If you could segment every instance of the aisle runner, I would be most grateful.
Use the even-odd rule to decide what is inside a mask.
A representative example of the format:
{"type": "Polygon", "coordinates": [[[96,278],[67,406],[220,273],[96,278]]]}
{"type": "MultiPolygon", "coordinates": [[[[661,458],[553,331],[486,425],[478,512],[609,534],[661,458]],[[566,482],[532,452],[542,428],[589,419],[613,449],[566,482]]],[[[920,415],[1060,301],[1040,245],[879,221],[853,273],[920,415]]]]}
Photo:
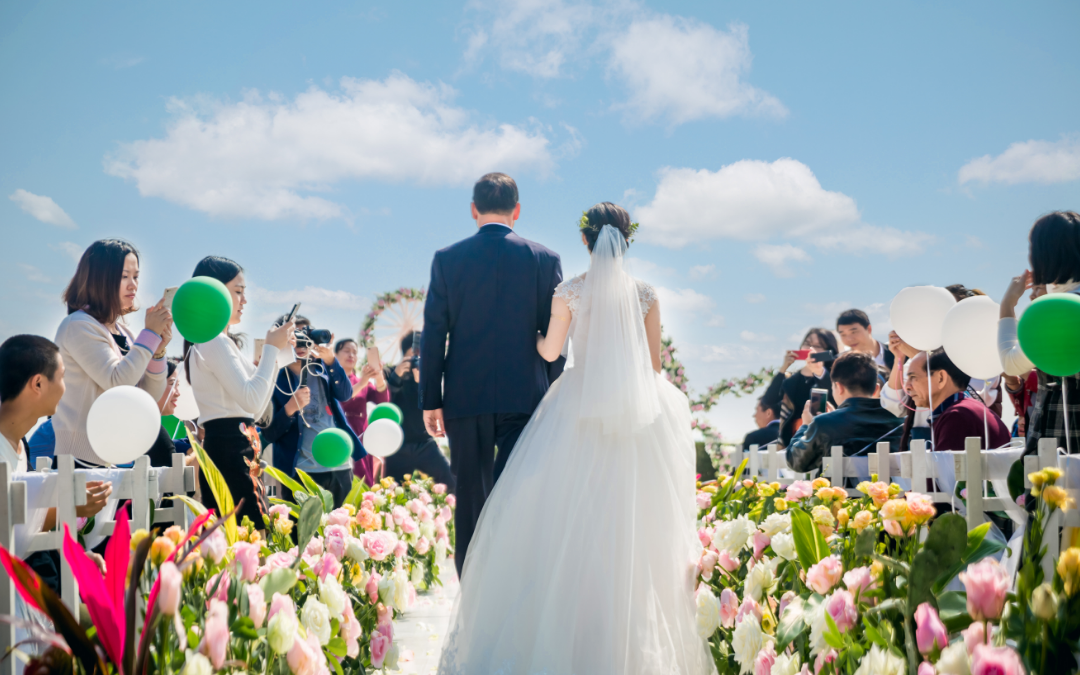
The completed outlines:
{"type": "Polygon", "coordinates": [[[401,675],[433,675],[437,670],[442,645],[448,630],[452,607],[459,592],[459,584],[451,559],[443,576],[445,585],[429,593],[418,596],[415,604],[406,614],[403,619],[395,622],[394,637],[400,648],[399,666],[401,675]]]}

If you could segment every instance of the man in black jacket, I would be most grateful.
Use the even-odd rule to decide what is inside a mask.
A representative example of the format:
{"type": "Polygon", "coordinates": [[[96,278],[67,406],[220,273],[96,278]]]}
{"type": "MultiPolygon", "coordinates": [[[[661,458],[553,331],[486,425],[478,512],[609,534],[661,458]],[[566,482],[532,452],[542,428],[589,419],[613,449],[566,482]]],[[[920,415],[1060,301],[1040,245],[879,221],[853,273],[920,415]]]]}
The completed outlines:
{"type": "Polygon", "coordinates": [[[796,433],[787,449],[787,463],[797,473],[820,469],[822,457],[830,453],[832,446],[841,445],[845,456],[861,455],[873,450],[878,441],[889,441],[894,452],[898,450],[903,421],[882,407],[877,395],[879,385],[877,368],[874,359],[868,354],[851,351],[841,355],[835,360],[831,372],[832,390],[839,407],[828,406],[828,412],[813,417],[809,401],[803,409],[803,424],[796,433]]]}

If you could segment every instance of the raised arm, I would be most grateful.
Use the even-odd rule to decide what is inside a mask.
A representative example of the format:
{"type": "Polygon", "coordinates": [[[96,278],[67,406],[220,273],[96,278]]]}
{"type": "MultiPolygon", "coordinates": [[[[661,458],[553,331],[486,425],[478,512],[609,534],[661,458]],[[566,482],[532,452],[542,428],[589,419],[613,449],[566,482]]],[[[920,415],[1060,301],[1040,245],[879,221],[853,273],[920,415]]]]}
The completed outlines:
{"type": "Polygon", "coordinates": [[[662,363],[660,354],[661,350],[661,321],[660,314],[659,299],[656,299],[653,303],[644,319],[649,350],[653,369],[659,374],[662,369],[662,363]]]}
{"type": "Polygon", "coordinates": [[[571,313],[566,299],[562,297],[553,297],[549,322],[546,335],[537,334],[537,349],[542,358],[549,362],[555,361],[561,354],[571,322],[571,313]]]}

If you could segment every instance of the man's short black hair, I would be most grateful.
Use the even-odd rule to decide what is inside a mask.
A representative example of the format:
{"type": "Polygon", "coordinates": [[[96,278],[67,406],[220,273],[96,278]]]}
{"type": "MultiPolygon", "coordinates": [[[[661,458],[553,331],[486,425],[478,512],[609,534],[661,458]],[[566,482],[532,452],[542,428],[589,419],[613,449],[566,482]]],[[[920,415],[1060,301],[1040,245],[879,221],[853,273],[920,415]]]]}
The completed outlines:
{"type": "Polygon", "coordinates": [[[966,391],[970,383],[971,377],[965,373],[954,364],[943,349],[939,349],[929,353],[929,369],[931,373],[943,370],[946,372],[957,388],[961,391],[966,391]]]}
{"type": "Polygon", "coordinates": [[[170,357],[166,360],[167,368],[167,378],[172,377],[180,363],[180,359],[176,357],[170,357]]]}
{"type": "Polygon", "coordinates": [[[876,363],[872,357],[865,353],[849,351],[838,356],[832,366],[830,374],[833,382],[839,383],[849,390],[854,397],[872,397],[878,383],[878,372],[876,363]]]}
{"type": "Polygon", "coordinates": [[[758,404],[763,411],[769,411],[771,410],[775,419],[780,419],[780,402],[774,399],[770,399],[765,396],[761,396],[758,401],[758,404]]]}
{"type": "Polygon", "coordinates": [[[837,319],[836,325],[838,330],[842,326],[846,325],[859,324],[864,328],[869,329],[871,324],[868,315],[860,309],[850,309],[841,313],[837,319]]]}
{"type": "Polygon", "coordinates": [[[59,349],[53,342],[43,337],[32,335],[16,335],[4,341],[0,348],[0,403],[6,402],[15,398],[22,393],[28,382],[35,376],[41,374],[50,380],[54,377],[59,366],[59,349]]]}
{"type": "Polygon", "coordinates": [[[511,214],[518,202],[518,189],[515,180],[504,173],[490,173],[485,175],[476,182],[473,193],[473,202],[479,214],[511,214]]]}
{"type": "Polygon", "coordinates": [[[413,348],[414,344],[414,331],[409,331],[401,340],[400,345],[401,351],[403,355],[413,348]]]}

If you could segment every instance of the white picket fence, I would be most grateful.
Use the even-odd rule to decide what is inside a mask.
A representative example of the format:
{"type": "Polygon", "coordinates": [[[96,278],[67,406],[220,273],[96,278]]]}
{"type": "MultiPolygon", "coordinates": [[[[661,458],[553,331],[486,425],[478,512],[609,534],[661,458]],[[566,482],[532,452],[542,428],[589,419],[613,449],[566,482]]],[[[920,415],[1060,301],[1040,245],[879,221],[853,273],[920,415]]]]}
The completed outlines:
{"type": "MultiPolygon", "coordinates": [[[[23,557],[38,551],[55,550],[60,552],[61,598],[76,619],[80,619],[80,604],[78,587],[67,561],[62,554],[63,527],[66,523],[73,533],[77,529],[76,507],[85,504],[87,476],[112,481],[110,506],[128,500],[132,502],[131,530],[150,528],[151,515],[150,500],[155,502],[154,522],[172,522],[186,526],[191,520],[187,508],[178,500],[161,501],[164,493],[185,494],[195,489],[195,468],[185,466],[184,454],[173,454],[171,468],[151,468],[147,457],[139,457],[131,469],[89,470],[76,469],[72,456],[58,456],[56,471],[50,470],[51,462],[46,458],[39,460],[39,472],[16,474],[7,463],[0,462],[0,544],[23,557]],[[21,550],[15,551],[17,526],[40,522],[42,511],[56,507],[56,528],[49,532],[37,532],[19,537],[21,550]]],[[[16,592],[12,581],[4,570],[0,582],[0,615],[16,616],[16,592]]],[[[16,642],[16,628],[8,623],[0,623],[0,659],[16,642]]],[[[0,675],[13,675],[22,668],[13,655],[0,661],[0,675]]],[[[95,538],[112,535],[115,521],[97,523],[93,532],[95,538]]]]}

